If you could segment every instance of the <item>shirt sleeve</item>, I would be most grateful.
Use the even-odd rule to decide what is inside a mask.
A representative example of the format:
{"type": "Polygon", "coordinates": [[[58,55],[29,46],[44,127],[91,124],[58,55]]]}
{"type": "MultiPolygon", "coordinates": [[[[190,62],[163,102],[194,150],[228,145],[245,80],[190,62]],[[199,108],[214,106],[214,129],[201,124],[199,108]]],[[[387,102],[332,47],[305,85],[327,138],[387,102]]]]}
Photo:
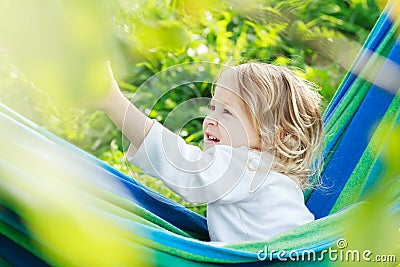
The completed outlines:
{"type": "Polygon", "coordinates": [[[158,177],[172,190],[181,196],[185,200],[193,203],[232,202],[239,201],[249,195],[252,179],[256,172],[251,168],[249,168],[249,162],[255,164],[255,158],[250,156],[246,147],[233,148],[229,146],[217,145],[204,151],[195,146],[187,145],[184,140],[164,127],[155,120],[154,123],[148,134],[136,152],[133,147],[130,146],[127,152],[127,159],[143,171],[151,176],[158,177]]]}

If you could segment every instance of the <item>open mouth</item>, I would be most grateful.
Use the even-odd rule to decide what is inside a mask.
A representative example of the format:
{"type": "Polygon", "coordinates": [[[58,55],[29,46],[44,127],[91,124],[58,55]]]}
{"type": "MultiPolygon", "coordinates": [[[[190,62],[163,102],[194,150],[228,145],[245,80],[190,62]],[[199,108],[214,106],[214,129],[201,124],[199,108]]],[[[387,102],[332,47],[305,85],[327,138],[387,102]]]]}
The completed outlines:
{"type": "Polygon", "coordinates": [[[221,140],[211,134],[207,133],[206,134],[206,141],[210,142],[217,143],[221,140]]]}

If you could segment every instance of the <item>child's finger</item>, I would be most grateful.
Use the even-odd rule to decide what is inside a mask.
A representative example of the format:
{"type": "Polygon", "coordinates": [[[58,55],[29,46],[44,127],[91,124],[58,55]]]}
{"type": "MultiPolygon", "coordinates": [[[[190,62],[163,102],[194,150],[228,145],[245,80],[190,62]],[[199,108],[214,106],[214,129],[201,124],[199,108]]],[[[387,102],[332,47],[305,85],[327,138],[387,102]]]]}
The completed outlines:
{"type": "Polygon", "coordinates": [[[108,74],[112,77],[113,77],[113,74],[110,61],[108,60],[106,61],[108,74]]]}

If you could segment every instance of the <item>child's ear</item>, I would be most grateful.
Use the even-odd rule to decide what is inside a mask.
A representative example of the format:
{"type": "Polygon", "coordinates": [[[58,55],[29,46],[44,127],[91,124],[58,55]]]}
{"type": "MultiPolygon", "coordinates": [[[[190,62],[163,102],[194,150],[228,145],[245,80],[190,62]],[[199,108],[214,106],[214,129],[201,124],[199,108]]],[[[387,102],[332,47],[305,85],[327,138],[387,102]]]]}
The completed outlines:
{"type": "Polygon", "coordinates": [[[285,136],[285,134],[283,130],[279,130],[277,134],[277,135],[279,139],[279,140],[283,141],[283,140],[285,136]]]}

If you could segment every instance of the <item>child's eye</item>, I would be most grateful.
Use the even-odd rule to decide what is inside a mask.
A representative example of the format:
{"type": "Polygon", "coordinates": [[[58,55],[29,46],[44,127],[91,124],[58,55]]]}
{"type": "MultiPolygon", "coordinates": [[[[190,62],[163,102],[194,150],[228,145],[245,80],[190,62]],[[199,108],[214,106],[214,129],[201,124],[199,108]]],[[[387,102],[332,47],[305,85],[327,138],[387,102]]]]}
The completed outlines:
{"type": "Polygon", "coordinates": [[[212,111],[216,110],[215,109],[215,106],[210,104],[209,106],[208,104],[208,108],[212,111]]]}
{"type": "Polygon", "coordinates": [[[225,109],[223,111],[224,114],[232,115],[232,114],[229,110],[225,109]]]}

